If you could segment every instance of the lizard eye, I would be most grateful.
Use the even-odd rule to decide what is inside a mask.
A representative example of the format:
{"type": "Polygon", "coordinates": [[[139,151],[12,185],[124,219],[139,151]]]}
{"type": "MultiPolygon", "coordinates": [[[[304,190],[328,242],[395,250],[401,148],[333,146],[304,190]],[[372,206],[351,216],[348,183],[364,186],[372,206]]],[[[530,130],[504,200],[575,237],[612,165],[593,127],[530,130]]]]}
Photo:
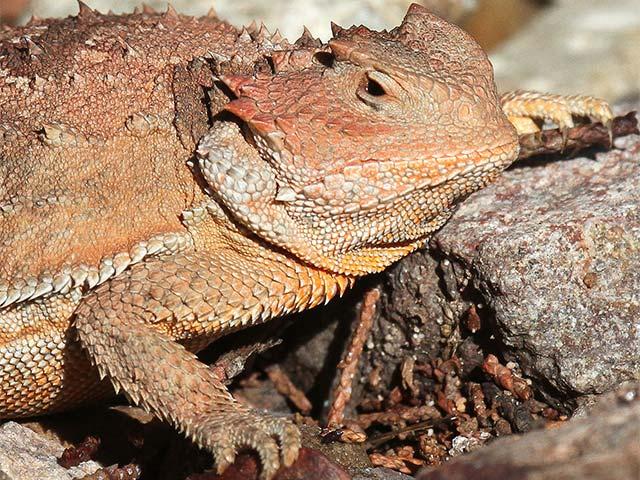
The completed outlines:
{"type": "Polygon", "coordinates": [[[381,84],[371,78],[367,78],[367,82],[365,88],[366,92],[370,95],[375,96],[382,96],[386,94],[385,90],[381,84]]]}
{"type": "Polygon", "coordinates": [[[379,109],[388,98],[389,96],[388,86],[390,81],[386,75],[376,71],[369,71],[371,72],[366,72],[361,81],[356,92],[357,97],[366,104],[373,108],[379,109]]]}

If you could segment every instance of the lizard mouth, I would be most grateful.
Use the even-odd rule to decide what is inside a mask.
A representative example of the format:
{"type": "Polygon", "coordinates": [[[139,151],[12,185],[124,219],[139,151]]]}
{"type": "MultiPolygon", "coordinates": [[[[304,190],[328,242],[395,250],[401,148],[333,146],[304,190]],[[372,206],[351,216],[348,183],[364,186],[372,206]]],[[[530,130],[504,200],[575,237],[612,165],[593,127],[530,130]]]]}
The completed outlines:
{"type": "Polygon", "coordinates": [[[396,175],[406,179],[403,183],[390,191],[388,195],[380,195],[373,199],[367,204],[362,205],[362,210],[371,210],[428,190],[434,190],[450,187],[454,190],[461,191],[459,197],[463,197],[483,187],[492,181],[517,158],[518,145],[517,140],[501,143],[487,148],[465,151],[451,156],[431,157],[419,160],[391,159],[380,160],[372,159],[359,163],[360,166],[375,162],[379,168],[393,170],[396,175]],[[452,188],[459,184],[461,188],[452,188]],[[405,172],[403,177],[400,172],[405,172]]]}
{"type": "MultiPolygon", "coordinates": [[[[473,193],[496,180],[503,170],[511,164],[517,155],[517,144],[511,141],[469,153],[469,161],[453,170],[448,169],[436,178],[432,177],[426,178],[421,182],[408,182],[388,196],[372,196],[361,203],[357,215],[364,223],[361,227],[366,230],[369,219],[380,215],[384,216],[391,212],[395,212],[393,216],[378,226],[374,236],[396,238],[396,241],[412,243],[427,238],[442,226],[463,200],[473,193]]],[[[459,164],[461,156],[436,158],[436,162],[447,160],[459,164]]],[[[336,215],[343,221],[354,222],[348,213],[336,215]]],[[[423,169],[426,162],[433,162],[433,158],[421,162],[423,169]]]]}
{"type": "Polygon", "coordinates": [[[440,169],[443,175],[441,181],[437,181],[428,185],[430,187],[434,187],[454,181],[459,178],[478,177],[482,177],[494,171],[498,172],[508,167],[517,158],[518,146],[517,140],[515,140],[478,150],[462,151],[454,156],[437,158],[432,159],[438,165],[442,165],[440,169]]]}
{"type": "MultiPolygon", "coordinates": [[[[347,173],[350,168],[365,168],[370,164],[374,164],[386,170],[395,172],[398,177],[414,178],[416,180],[405,186],[413,190],[437,187],[459,178],[485,175],[494,170],[501,171],[508,167],[517,157],[519,146],[517,138],[481,149],[469,149],[460,151],[453,155],[441,156],[429,156],[421,159],[389,158],[372,157],[346,163],[339,169],[317,173],[307,172],[306,182],[298,187],[302,188],[323,182],[326,177],[333,174],[347,173]],[[416,172],[422,172],[422,175],[411,175],[416,172]],[[409,172],[402,176],[401,172],[409,172]]],[[[277,162],[286,156],[293,157],[292,153],[283,145],[279,136],[274,143],[273,138],[266,138],[249,128],[247,139],[260,151],[262,156],[267,158],[273,162],[277,162]]],[[[300,167],[301,172],[305,167],[300,167]]]]}
{"type": "Polygon", "coordinates": [[[500,174],[505,169],[517,158],[518,147],[516,142],[511,141],[482,149],[463,153],[454,156],[431,159],[440,171],[433,176],[429,176],[421,182],[416,184],[395,198],[396,201],[404,196],[415,194],[427,190],[438,190],[455,192],[451,203],[456,204],[474,192],[494,181],[500,174]]]}

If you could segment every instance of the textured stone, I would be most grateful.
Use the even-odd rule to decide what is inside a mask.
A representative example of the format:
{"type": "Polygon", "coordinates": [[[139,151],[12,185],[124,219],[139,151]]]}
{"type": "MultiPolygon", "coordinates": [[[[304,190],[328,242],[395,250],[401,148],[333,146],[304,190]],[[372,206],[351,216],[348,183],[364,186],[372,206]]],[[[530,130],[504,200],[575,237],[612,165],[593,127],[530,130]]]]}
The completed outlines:
{"type": "Polygon", "coordinates": [[[536,165],[535,161],[512,169],[494,185],[469,199],[432,241],[436,254],[445,257],[451,262],[459,291],[471,287],[490,311],[496,334],[527,374],[569,397],[606,391],[624,380],[640,378],[640,259],[640,185],[640,140],[628,136],[624,150],[598,154],[592,157],[536,165]]]}
{"type": "Polygon", "coordinates": [[[557,428],[533,432],[522,436],[512,436],[497,440],[489,446],[473,453],[455,459],[440,468],[424,470],[417,475],[417,480],[464,480],[472,478],[476,480],[533,480],[554,479],[627,480],[640,478],[640,404],[634,396],[616,403],[607,402],[606,409],[599,414],[586,418],[573,420],[557,428]],[[629,405],[623,404],[630,399],[633,403],[629,405]]]}
{"type": "Polygon", "coordinates": [[[32,430],[14,422],[8,422],[0,427],[0,479],[5,480],[69,480],[83,477],[96,471],[100,466],[95,462],[91,461],[85,462],[76,467],[65,469],[57,464],[57,459],[62,453],[64,448],[61,444],[36,433],[32,430]]]}

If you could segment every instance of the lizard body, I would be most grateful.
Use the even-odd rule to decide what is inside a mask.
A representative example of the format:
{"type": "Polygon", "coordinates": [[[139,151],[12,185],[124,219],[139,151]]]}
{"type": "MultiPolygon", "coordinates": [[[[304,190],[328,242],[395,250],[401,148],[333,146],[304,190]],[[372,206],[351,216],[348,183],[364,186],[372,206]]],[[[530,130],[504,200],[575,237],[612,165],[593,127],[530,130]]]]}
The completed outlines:
{"type": "Polygon", "coordinates": [[[213,453],[220,471],[233,461],[238,448],[249,447],[259,452],[265,479],[298,456],[299,432],[287,419],[264,416],[235,401],[217,376],[193,354],[224,334],[285,314],[310,308],[344,292],[358,276],[380,270],[419,247],[446,221],[459,201],[496,178],[518,155],[517,123],[545,116],[567,126],[574,112],[606,121],[611,116],[607,105],[579,96],[568,102],[561,97],[521,94],[498,97],[486,53],[465,33],[414,4],[400,26],[390,32],[374,32],[364,27],[334,28],[334,38],[324,46],[306,34],[294,44],[257,28],[238,30],[212,16],[199,19],[145,10],[131,15],[102,15],[81,5],[80,15],[62,20],[33,20],[29,25],[0,32],[0,283],[0,418],[23,417],[68,409],[122,390],[130,399],[178,428],[213,453]]]}

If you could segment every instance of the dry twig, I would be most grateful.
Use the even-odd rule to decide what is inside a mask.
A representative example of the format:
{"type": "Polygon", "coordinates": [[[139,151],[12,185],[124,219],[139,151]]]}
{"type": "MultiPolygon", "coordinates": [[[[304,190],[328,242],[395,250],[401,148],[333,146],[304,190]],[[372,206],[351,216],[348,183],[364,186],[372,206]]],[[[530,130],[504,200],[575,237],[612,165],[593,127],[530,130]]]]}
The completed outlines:
{"type": "Polygon", "coordinates": [[[517,376],[508,368],[500,364],[496,356],[489,354],[485,359],[482,367],[484,372],[491,376],[498,385],[514,394],[518,398],[523,401],[527,400],[533,396],[532,390],[525,380],[517,376]]]}
{"type": "Polygon", "coordinates": [[[375,423],[383,425],[396,425],[406,422],[413,423],[425,420],[441,419],[441,415],[437,407],[430,405],[424,405],[413,407],[409,407],[400,405],[384,411],[358,415],[357,422],[363,429],[368,428],[371,424],[375,423]]]}
{"type": "Polygon", "coordinates": [[[328,416],[327,425],[332,426],[342,425],[344,418],[344,410],[351,397],[352,389],[352,383],[364,345],[368,337],[373,324],[376,303],[380,296],[380,292],[376,287],[367,292],[364,296],[357,325],[351,339],[350,344],[343,359],[337,367],[342,370],[339,381],[334,391],[333,400],[328,416]]]}
{"type": "Polygon", "coordinates": [[[301,390],[297,388],[286,374],[286,373],[282,371],[278,365],[271,365],[266,370],[267,375],[279,393],[287,398],[302,414],[307,415],[312,411],[312,404],[301,390]]]}

